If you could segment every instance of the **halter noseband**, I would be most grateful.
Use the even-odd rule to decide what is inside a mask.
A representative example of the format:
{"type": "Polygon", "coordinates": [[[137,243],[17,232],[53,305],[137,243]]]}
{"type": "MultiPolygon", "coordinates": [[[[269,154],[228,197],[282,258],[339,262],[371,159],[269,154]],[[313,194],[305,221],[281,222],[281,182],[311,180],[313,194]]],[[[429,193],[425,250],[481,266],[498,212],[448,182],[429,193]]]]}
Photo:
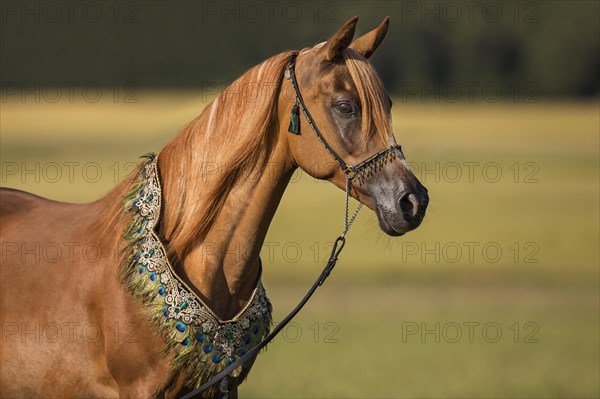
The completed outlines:
{"type": "Polygon", "coordinates": [[[403,156],[400,145],[394,144],[380,151],[354,166],[347,165],[344,161],[328,143],[318,128],[302,97],[296,77],[295,72],[295,65],[298,52],[293,52],[289,57],[289,62],[285,72],[285,77],[291,81],[295,94],[295,104],[292,110],[292,120],[289,131],[295,134],[299,134],[300,130],[300,126],[298,116],[298,108],[302,111],[315,135],[330,155],[346,175],[350,182],[357,177],[361,185],[366,178],[370,177],[382,170],[383,166],[397,157],[403,160],[403,156]]]}

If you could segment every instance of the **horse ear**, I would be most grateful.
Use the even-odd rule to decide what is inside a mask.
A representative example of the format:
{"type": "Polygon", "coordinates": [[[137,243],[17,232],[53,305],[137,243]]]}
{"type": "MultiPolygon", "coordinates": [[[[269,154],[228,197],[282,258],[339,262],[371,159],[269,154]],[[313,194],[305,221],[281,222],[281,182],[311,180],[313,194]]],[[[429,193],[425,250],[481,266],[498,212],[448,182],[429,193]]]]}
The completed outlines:
{"type": "Polygon", "coordinates": [[[368,59],[375,51],[381,43],[385,37],[387,33],[389,24],[389,17],[386,16],[382,23],[378,27],[362,36],[352,43],[349,47],[355,50],[368,59]]]}
{"type": "Polygon", "coordinates": [[[323,45],[319,51],[325,61],[335,61],[339,59],[344,51],[348,48],[351,43],[354,36],[357,20],[358,22],[358,16],[354,16],[344,23],[340,30],[323,45]]]}

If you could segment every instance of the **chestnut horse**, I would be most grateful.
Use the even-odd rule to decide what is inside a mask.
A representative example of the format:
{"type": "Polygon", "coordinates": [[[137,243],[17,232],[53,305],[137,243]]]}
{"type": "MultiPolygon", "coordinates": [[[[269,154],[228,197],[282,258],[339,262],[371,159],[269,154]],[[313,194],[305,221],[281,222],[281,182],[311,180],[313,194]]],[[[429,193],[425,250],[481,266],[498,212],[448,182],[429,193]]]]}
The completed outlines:
{"type": "MultiPolygon", "coordinates": [[[[288,128],[296,99],[292,82],[286,74],[291,52],[280,53],[251,69],[233,83],[156,155],[148,155],[136,170],[105,197],[88,204],[59,203],[16,190],[0,190],[1,238],[2,242],[1,293],[2,341],[0,391],[1,397],[172,398],[190,392],[262,340],[269,329],[271,308],[260,282],[261,267],[259,255],[267,230],[292,174],[299,167],[313,177],[327,180],[346,190],[346,176],[310,128],[313,122],[339,157],[352,166],[386,148],[397,148],[399,155],[380,167],[377,173],[352,183],[351,195],[376,212],[381,230],[395,237],[418,227],[423,218],[428,201],[427,192],[409,169],[393,137],[390,116],[391,102],[368,59],[387,35],[388,17],[374,30],[353,41],[357,17],[353,17],[328,41],[300,51],[295,59],[296,82],[313,120],[296,108],[293,135],[288,128]],[[64,247],[59,256],[40,256],[36,251],[50,243],[64,247]],[[219,174],[206,165],[220,165],[219,174]],[[237,252],[244,247],[244,257],[237,252]]],[[[245,364],[232,373],[227,386],[233,398],[252,364],[245,364]]],[[[213,387],[202,395],[216,397],[219,387],[213,387]]]]}

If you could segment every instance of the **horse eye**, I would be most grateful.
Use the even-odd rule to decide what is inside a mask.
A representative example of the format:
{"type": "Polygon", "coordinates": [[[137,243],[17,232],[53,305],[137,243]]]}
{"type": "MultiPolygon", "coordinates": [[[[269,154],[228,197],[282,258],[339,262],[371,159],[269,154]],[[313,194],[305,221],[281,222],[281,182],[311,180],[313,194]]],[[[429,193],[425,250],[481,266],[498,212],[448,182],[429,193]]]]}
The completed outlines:
{"type": "Polygon", "coordinates": [[[341,101],[335,105],[335,109],[338,114],[343,117],[350,117],[355,116],[356,113],[351,103],[347,101],[341,101]]]}

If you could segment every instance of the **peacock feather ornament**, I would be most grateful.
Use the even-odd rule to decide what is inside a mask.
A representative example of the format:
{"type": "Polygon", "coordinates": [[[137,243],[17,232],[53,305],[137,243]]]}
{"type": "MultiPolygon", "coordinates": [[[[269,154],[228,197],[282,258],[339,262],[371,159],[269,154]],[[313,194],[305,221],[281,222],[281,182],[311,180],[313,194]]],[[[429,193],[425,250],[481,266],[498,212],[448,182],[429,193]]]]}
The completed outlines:
{"type": "MultiPolygon", "coordinates": [[[[120,268],[121,281],[129,292],[143,304],[144,311],[165,340],[164,353],[174,353],[172,368],[188,372],[187,386],[196,388],[262,341],[268,335],[272,322],[272,308],[261,282],[260,278],[247,305],[231,320],[221,320],[175,273],[169,261],[166,250],[154,230],[160,218],[162,192],[157,166],[157,154],[149,154],[131,190],[124,200],[124,210],[130,217],[130,222],[124,233],[126,242],[125,259],[120,268]]],[[[230,374],[230,384],[237,385],[246,377],[250,366],[243,365],[230,374]]],[[[207,398],[218,394],[214,387],[206,392],[207,398]]]]}

